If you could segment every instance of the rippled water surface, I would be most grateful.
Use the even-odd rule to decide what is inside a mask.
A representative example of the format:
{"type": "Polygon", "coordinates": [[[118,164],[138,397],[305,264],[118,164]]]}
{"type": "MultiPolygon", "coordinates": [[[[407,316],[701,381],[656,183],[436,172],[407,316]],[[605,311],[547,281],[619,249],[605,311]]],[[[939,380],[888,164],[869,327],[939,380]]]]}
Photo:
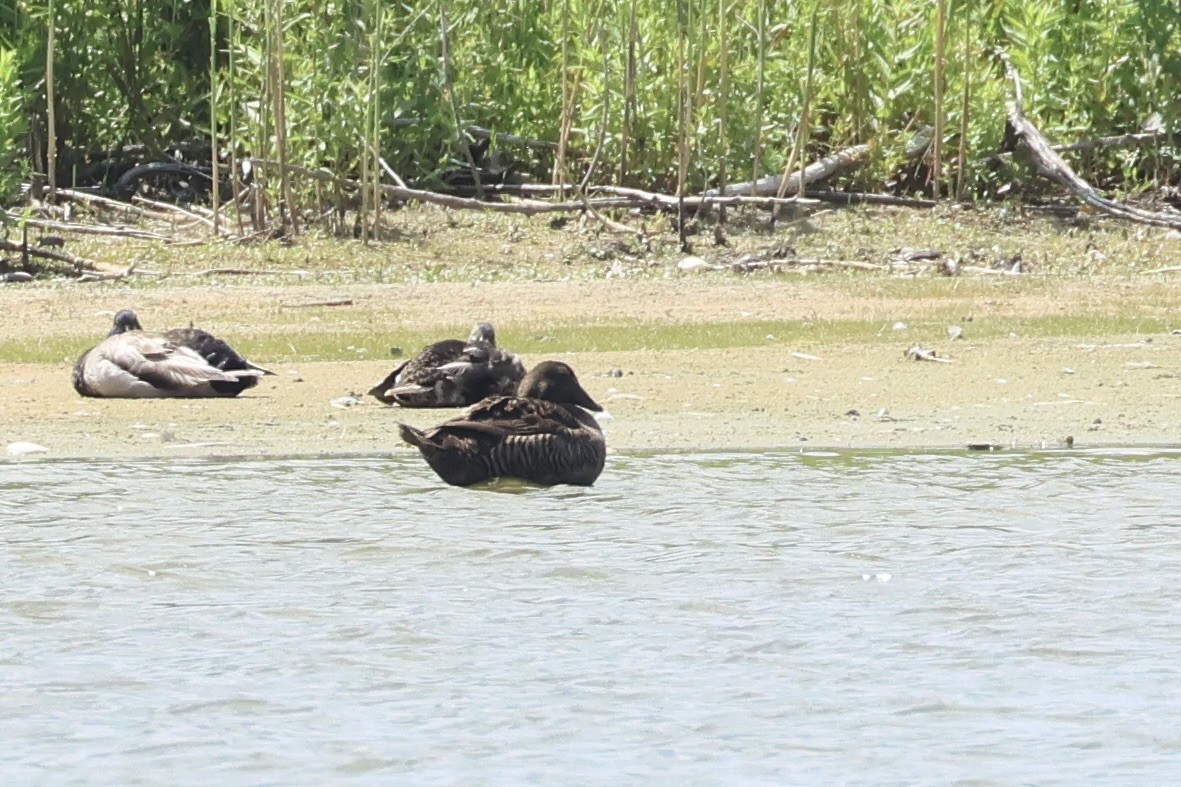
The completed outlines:
{"type": "Polygon", "coordinates": [[[6,784],[59,783],[608,783],[994,782],[1174,781],[1181,768],[1181,520],[1175,512],[1181,457],[1165,454],[715,454],[612,457],[594,489],[448,489],[410,455],[234,461],[0,463],[0,770],[6,784]]]}

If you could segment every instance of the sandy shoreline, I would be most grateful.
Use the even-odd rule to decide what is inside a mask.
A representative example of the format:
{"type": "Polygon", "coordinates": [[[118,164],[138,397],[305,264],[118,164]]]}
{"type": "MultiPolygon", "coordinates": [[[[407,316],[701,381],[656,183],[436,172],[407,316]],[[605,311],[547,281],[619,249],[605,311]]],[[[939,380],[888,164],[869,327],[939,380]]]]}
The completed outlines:
{"type": "MultiPolygon", "coordinates": [[[[611,452],[780,448],[962,448],[979,442],[1018,448],[1058,446],[1071,436],[1075,448],[1117,445],[1165,445],[1181,443],[1181,415],[1173,382],[1181,369],[1181,337],[1108,336],[1098,343],[1066,339],[1008,339],[956,342],[946,364],[907,360],[896,343],[834,345],[795,354],[783,347],[557,354],[576,368],[586,388],[610,413],[603,423],[611,452]]],[[[50,457],[258,455],[412,451],[396,439],[395,423],[429,424],[448,417],[455,411],[394,409],[357,394],[382,377],[392,365],[387,360],[275,364],[277,374],[235,400],[101,400],[80,398],[70,389],[68,364],[0,364],[0,442],[28,441],[46,447],[50,457]]],[[[543,359],[526,355],[527,364],[543,359]]]]}

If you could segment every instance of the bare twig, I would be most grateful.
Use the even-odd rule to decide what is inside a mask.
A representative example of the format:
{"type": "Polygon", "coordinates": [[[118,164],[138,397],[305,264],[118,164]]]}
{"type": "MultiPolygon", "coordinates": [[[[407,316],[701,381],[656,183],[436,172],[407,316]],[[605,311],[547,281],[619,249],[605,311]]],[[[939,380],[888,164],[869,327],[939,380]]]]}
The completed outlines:
{"type": "Polygon", "coordinates": [[[231,235],[230,231],[224,228],[218,227],[218,223],[212,219],[174,204],[152,200],[137,195],[133,198],[139,202],[161,211],[178,213],[195,222],[200,222],[211,228],[217,229],[222,237],[226,237],[231,235]]]}
{"type": "Polygon", "coordinates": [[[308,271],[298,270],[258,270],[235,268],[213,268],[194,272],[177,273],[172,275],[191,277],[202,277],[220,275],[253,276],[281,276],[285,275],[304,276],[309,275],[308,271]]]}
{"type": "Polygon", "coordinates": [[[63,251],[56,251],[39,247],[31,247],[24,244],[0,238],[0,251],[7,251],[17,253],[26,253],[32,257],[62,262],[72,265],[78,270],[98,271],[102,270],[99,264],[92,260],[74,255],[63,251]]]}
{"type": "Polygon", "coordinates": [[[286,308],[300,308],[327,307],[348,306],[354,303],[353,299],[337,299],[335,300],[330,300],[292,303],[280,303],[280,306],[286,308]]]}
{"type": "MultiPolygon", "coordinates": [[[[123,237],[146,240],[165,241],[171,240],[168,236],[149,231],[123,227],[115,227],[27,218],[7,211],[5,215],[8,220],[18,223],[22,223],[28,226],[51,230],[57,232],[123,237]]],[[[59,195],[64,191],[59,189],[59,195]]]]}

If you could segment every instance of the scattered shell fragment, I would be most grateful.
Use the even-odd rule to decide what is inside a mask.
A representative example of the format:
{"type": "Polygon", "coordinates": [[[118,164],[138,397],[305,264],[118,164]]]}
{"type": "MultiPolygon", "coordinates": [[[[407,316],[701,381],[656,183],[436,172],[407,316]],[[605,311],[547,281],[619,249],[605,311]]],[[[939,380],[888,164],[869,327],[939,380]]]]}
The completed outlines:
{"type": "Polygon", "coordinates": [[[349,395],[339,397],[330,401],[329,404],[333,407],[340,409],[346,409],[356,405],[362,403],[362,399],[359,395],[350,393],[349,395]]]}
{"type": "Polygon", "coordinates": [[[917,344],[914,344],[905,351],[904,355],[908,358],[918,361],[930,361],[942,363],[951,363],[950,359],[937,356],[936,350],[926,349],[917,344]]]}
{"type": "Polygon", "coordinates": [[[962,327],[953,325],[946,328],[946,332],[950,340],[962,340],[964,337],[964,331],[962,327]]]}
{"type": "Polygon", "coordinates": [[[806,353],[795,351],[790,353],[791,356],[799,359],[813,361],[818,361],[822,359],[817,356],[806,353]]]}
{"type": "Polygon", "coordinates": [[[21,456],[38,453],[47,453],[49,449],[41,445],[25,441],[16,441],[8,444],[6,449],[9,456],[21,456]]]}

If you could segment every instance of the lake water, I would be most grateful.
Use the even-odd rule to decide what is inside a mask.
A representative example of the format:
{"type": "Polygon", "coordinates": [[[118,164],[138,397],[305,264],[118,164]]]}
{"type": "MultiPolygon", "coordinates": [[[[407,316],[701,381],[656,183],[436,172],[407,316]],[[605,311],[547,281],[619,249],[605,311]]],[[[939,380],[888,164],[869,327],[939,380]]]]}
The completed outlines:
{"type": "Polygon", "coordinates": [[[1174,510],[1181,457],[1165,451],[615,455],[595,488],[449,489],[412,455],[275,459],[106,462],[43,461],[0,464],[0,772],[4,783],[335,784],[673,784],[1173,782],[1181,770],[1181,519],[1174,510]]]}

